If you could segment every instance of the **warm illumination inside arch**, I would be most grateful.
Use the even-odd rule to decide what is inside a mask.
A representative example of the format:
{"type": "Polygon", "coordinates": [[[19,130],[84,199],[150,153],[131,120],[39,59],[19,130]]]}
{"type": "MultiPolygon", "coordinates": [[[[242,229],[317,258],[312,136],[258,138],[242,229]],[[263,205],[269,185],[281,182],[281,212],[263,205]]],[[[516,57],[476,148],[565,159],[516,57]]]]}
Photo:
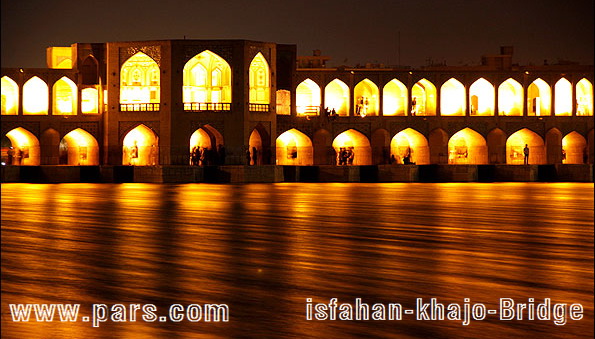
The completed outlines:
{"type": "Polygon", "coordinates": [[[338,79],[335,79],[325,86],[325,106],[334,111],[340,116],[349,116],[349,87],[342,81],[338,79]]]}
{"type": "Polygon", "coordinates": [[[469,128],[466,128],[456,133],[449,139],[448,146],[448,164],[488,164],[488,153],[487,144],[485,138],[475,131],[469,128]]]}
{"type": "Polygon", "coordinates": [[[250,155],[250,160],[246,163],[249,165],[262,165],[263,155],[263,142],[262,137],[258,130],[255,128],[251,133],[249,137],[248,144],[249,149],[247,151],[250,155]]]}
{"type": "Polygon", "coordinates": [[[129,165],[144,166],[149,165],[157,165],[159,157],[159,148],[157,135],[150,129],[144,125],[141,124],[128,132],[123,141],[123,150],[122,165],[129,165]]]}
{"type": "Polygon", "coordinates": [[[65,146],[63,150],[67,155],[67,165],[99,165],[99,150],[98,143],[94,137],[89,133],[81,128],[78,128],[65,135],[61,143],[61,145],[65,146]]]}
{"type": "Polygon", "coordinates": [[[142,52],[138,52],[127,60],[121,67],[120,80],[120,104],[135,104],[160,103],[160,72],[158,64],[151,58],[142,52]]]}
{"type": "Polygon", "coordinates": [[[290,115],[291,113],[291,92],[288,90],[279,89],[281,90],[277,90],[276,95],[276,113],[279,115],[290,115]]]}
{"type": "Polygon", "coordinates": [[[313,165],[313,148],[311,139],[299,130],[295,129],[290,129],[279,136],[276,141],[276,157],[277,165],[313,165]]]}
{"type": "Polygon", "coordinates": [[[263,55],[259,52],[251,62],[249,70],[249,89],[250,103],[259,104],[270,104],[270,73],[269,66],[263,55]]]}
{"type": "Polygon", "coordinates": [[[498,89],[498,110],[500,113],[500,115],[511,116],[522,116],[523,110],[523,88],[519,82],[511,78],[509,78],[500,85],[498,89]]]}
{"type": "Polygon", "coordinates": [[[456,78],[451,78],[442,85],[440,95],[440,99],[441,103],[440,107],[442,116],[458,116],[465,115],[465,88],[462,83],[455,79],[456,78]]]}
{"type": "Polygon", "coordinates": [[[77,87],[74,82],[67,77],[63,77],[54,83],[53,90],[53,115],[77,115],[77,87]]]}
{"type": "Polygon", "coordinates": [[[19,95],[19,90],[18,86],[15,81],[10,78],[6,76],[3,76],[0,81],[1,81],[1,115],[18,115],[19,95]]]}
{"type": "Polygon", "coordinates": [[[431,82],[426,79],[421,79],[412,87],[411,96],[411,114],[416,115],[429,116],[436,115],[436,88],[431,82]]]}
{"type": "Polygon", "coordinates": [[[296,89],[296,109],[297,115],[318,115],[320,110],[321,102],[321,91],[320,86],[310,79],[306,79],[299,84],[296,89]]]}
{"type": "Polygon", "coordinates": [[[86,114],[93,113],[98,113],[99,105],[99,101],[98,90],[94,88],[84,88],[81,92],[81,111],[86,114]]]}
{"type": "Polygon", "coordinates": [[[364,134],[353,129],[350,129],[340,134],[333,140],[332,145],[337,155],[338,160],[342,151],[351,151],[353,155],[352,165],[372,165],[372,160],[370,142],[364,134]]]}
{"type": "Polygon", "coordinates": [[[593,116],[593,86],[590,81],[583,77],[576,85],[576,103],[577,107],[576,116],[593,116]]]}
{"type": "MultiPolygon", "coordinates": [[[[183,72],[183,101],[185,104],[196,103],[216,103],[231,103],[231,68],[227,62],[218,55],[208,50],[198,54],[188,61],[184,67],[183,72]]],[[[186,110],[193,106],[185,105],[186,110]]]]}
{"type": "Polygon", "coordinates": [[[430,164],[430,153],[427,139],[419,132],[411,128],[408,128],[396,134],[392,139],[390,144],[391,156],[391,163],[403,164],[410,163],[414,163],[419,165],[430,164]]]}
{"type": "Polygon", "coordinates": [[[470,115],[475,116],[490,116],[494,115],[495,97],[495,88],[490,82],[483,78],[480,78],[473,83],[470,87],[469,94],[469,103],[470,115]]]}
{"type": "Polygon", "coordinates": [[[363,117],[366,116],[377,116],[379,109],[379,92],[378,88],[375,83],[368,79],[364,79],[357,84],[354,89],[354,100],[355,114],[363,117]]]}
{"type": "Polygon", "coordinates": [[[34,76],[25,83],[23,87],[23,114],[40,115],[48,114],[49,100],[49,89],[47,85],[43,80],[36,76],[34,76]]]}
{"type": "Polygon", "coordinates": [[[579,164],[588,163],[588,153],[587,142],[585,138],[577,132],[573,131],[567,135],[562,139],[562,160],[564,164],[579,164]]]}
{"type": "Polygon", "coordinates": [[[506,164],[524,164],[524,149],[525,145],[528,145],[529,151],[529,156],[528,160],[530,165],[539,164],[544,164],[547,162],[545,148],[543,139],[536,133],[526,128],[524,128],[510,135],[506,142],[506,164]]]}
{"type": "Polygon", "coordinates": [[[572,113],[572,85],[566,78],[562,78],[556,82],[554,89],[555,96],[554,100],[555,106],[555,116],[570,116],[572,113]]]}
{"type": "Polygon", "coordinates": [[[527,93],[527,114],[530,116],[547,116],[551,114],[551,90],[549,85],[542,79],[538,78],[531,83],[528,88],[527,93]]]}
{"type": "Polygon", "coordinates": [[[27,130],[21,127],[19,127],[9,131],[6,135],[12,144],[7,151],[8,155],[8,159],[7,164],[14,165],[28,165],[35,166],[40,165],[40,152],[39,141],[36,136],[27,130]]]}
{"type": "Polygon", "coordinates": [[[408,95],[406,86],[403,83],[396,79],[393,79],[384,86],[383,91],[383,116],[402,116],[406,115],[408,102],[407,101],[407,97],[408,95]]]}

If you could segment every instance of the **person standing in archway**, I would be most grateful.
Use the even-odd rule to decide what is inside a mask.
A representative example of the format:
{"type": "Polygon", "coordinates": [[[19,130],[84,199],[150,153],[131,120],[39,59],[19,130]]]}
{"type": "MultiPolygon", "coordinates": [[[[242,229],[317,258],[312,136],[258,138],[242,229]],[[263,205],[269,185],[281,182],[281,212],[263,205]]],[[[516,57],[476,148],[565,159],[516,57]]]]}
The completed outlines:
{"type": "Polygon", "coordinates": [[[529,149],[528,144],[526,144],[523,150],[524,156],[524,165],[528,165],[529,163],[529,154],[530,150],[529,149]]]}

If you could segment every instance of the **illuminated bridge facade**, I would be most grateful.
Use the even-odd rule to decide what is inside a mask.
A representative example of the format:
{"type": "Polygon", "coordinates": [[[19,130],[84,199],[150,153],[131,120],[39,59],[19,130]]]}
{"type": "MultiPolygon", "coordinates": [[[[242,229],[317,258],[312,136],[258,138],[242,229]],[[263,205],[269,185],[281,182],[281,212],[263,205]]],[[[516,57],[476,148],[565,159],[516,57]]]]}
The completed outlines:
{"type": "Polygon", "coordinates": [[[439,66],[416,69],[394,67],[325,68],[323,64],[306,64],[296,56],[296,46],[241,40],[169,40],[74,45],[47,49],[47,69],[2,69],[2,162],[11,165],[126,165],[145,166],[162,165],[257,164],[299,165],[462,164],[524,164],[527,146],[529,164],[593,164],[593,66],[565,65],[521,66],[511,64],[512,53],[486,59],[481,66],[457,67],[439,66]]]}

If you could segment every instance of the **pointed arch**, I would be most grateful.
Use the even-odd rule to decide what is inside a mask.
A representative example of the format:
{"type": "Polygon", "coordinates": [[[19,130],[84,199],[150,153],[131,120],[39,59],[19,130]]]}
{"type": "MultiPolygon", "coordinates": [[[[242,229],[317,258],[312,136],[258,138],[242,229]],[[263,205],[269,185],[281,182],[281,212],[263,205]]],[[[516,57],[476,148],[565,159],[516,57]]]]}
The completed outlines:
{"type": "Polygon", "coordinates": [[[370,80],[366,78],[357,84],[354,89],[354,106],[356,110],[355,114],[363,117],[366,116],[377,116],[379,109],[379,92],[378,88],[376,84],[370,80]]]}
{"type": "Polygon", "coordinates": [[[36,76],[32,76],[23,86],[23,114],[30,115],[47,115],[49,106],[49,88],[45,81],[36,76]]]}
{"type": "Polygon", "coordinates": [[[7,151],[8,155],[8,159],[7,164],[13,165],[34,166],[40,165],[40,150],[38,138],[32,133],[26,129],[21,127],[17,127],[8,132],[6,136],[10,141],[11,145],[7,151]]]}
{"type": "Polygon", "coordinates": [[[7,76],[3,76],[0,81],[2,82],[0,86],[1,90],[1,115],[17,115],[19,108],[19,88],[14,80],[7,76]]]}
{"type": "Polygon", "coordinates": [[[82,83],[84,85],[99,85],[98,67],[98,63],[96,59],[93,55],[88,55],[84,60],[81,67],[82,83]]]}
{"type": "Polygon", "coordinates": [[[209,50],[206,50],[192,57],[185,65],[183,71],[183,95],[184,109],[188,111],[215,110],[229,110],[232,96],[231,87],[231,67],[223,58],[209,50]]]}
{"type": "Polygon", "coordinates": [[[517,81],[512,78],[508,78],[507,80],[501,83],[498,89],[498,110],[500,115],[509,116],[523,116],[523,88],[521,84],[517,81]]]}
{"type": "Polygon", "coordinates": [[[568,116],[572,115],[572,86],[570,82],[566,78],[562,78],[557,81],[554,87],[554,93],[555,97],[554,99],[555,107],[554,111],[556,116],[568,116]]]}
{"type": "Polygon", "coordinates": [[[465,128],[456,133],[450,138],[448,143],[449,159],[449,164],[488,164],[488,150],[486,141],[482,135],[470,128],[465,128]]]}
{"type": "Polygon", "coordinates": [[[249,137],[248,142],[248,150],[251,154],[250,163],[252,165],[266,165],[270,163],[271,159],[271,152],[270,135],[266,129],[262,124],[258,123],[252,131],[249,137]]]}
{"type": "Polygon", "coordinates": [[[545,81],[540,78],[538,78],[531,83],[528,88],[527,93],[527,116],[547,116],[551,115],[551,90],[549,85],[545,81]]]}
{"type": "MultiPolygon", "coordinates": [[[[354,129],[349,129],[339,134],[333,141],[332,145],[339,159],[344,152],[351,152],[346,154],[352,154],[351,160],[347,159],[347,164],[358,165],[371,165],[372,163],[370,142],[366,136],[360,132],[354,129]]],[[[340,164],[338,160],[336,164],[340,164]]]]}
{"type": "Polygon", "coordinates": [[[428,141],[423,134],[412,128],[406,128],[398,133],[392,138],[390,146],[391,152],[391,160],[394,156],[395,163],[400,164],[412,164],[424,165],[430,163],[430,150],[428,141]]]}
{"type": "Polygon", "coordinates": [[[77,90],[77,86],[72,80],[65,76],[56,81],[53,87],[53,104],[52,115],[76,115],[78,110],[77,90]]]}
{"type": "Polygon", "coordinates": [[[437,95],[436,88],[433,83],[424,78],[420,80],[412,87],[411,94],[411,115],[432,116],[436,115],[437,95]]]}
{"type": "Polygon", "coordinates": [[[591,82],[585,78],[582,78],[576,85],[576,103],[577,107],[576,116],[593,116],[593,86],[591,82]]]}
{"type": "Polygon", "coordinates": [[[581,135],[575,131],[573,131],[568,134],[562,139],[562,163],[567,164],[583,164],[585,158],[588,158],[588,154],[587,143],[586,139],[581,135]]]}
{"type": "Polygon", "coordinates": [[[67,164],[70,165],[99,165],[99,149],[97,140],[89,133],[83,129],[78,128],[66,134],[62,140],[66,144],[67,164]]]}
{"type": "Polygon", "coordinates": [[[465,87],[461,82],[454,78],[450,78],[449,80],[444,83],[441,87],[440,98],[440,114],[443,116],[461,116],[465,115],[465,105],[466,100],[465,87]]]}
{"type": "Polygon", "coordinates": [[[252,59],[249,69],[249,96],[251,104],[270,104],[270,73],[269,64],[260,52],[252,59]]]}
{"type": "Polygon", "coordinates": [[[479,78],[470,86],[469,93],[469,107],[471,116],[494,116],[495,98],[495,88],[490,82],[483,78],[479,78]]]}
{"type": "Polygon", "coordinates": [[[337,115],[342,116],[349,116],[349,87],[342,81],[338,79],[335,79],[329,82],[325,88],[325,97],[324,95],[325,106],[332,110],[334,110],[337,115]]]}
{"type": "Polygon", "coordinates": [[[395,78],[390,81],[384,86],[383,91],[383,116],[405,116],[407,111],[408,104],[407,97],[408,97],[407,88],[402,82],[395,78]]]}
{"type": "Polygon", "coordinates": [[[312,142],[309,137],[300,131],[294,128],[284,132],[276,139],[276,157],[277,165],[313,165],[313,147],[312,142]]]}
{"type": "Polygon", "coordinates": [[[538,134],[526,128],[524,128],[509,136],[506,143],[506,152],[507,164],[524,164],[524,155],[523,151],[526,144],[529,149],[529,164],[546,164],[546,155],[544,141],[538,134]]]}
{"type": "Polygon", "coordinates": [[[296,112],[298,116],[303,115],[318,115],[320,110],[321,102],[321,87],[312,80],[308,78],[303,81],[297,86],[296,91],[296,112]]]}
{"type": "Polygon", "coordinates": [[[157,134],[151,129],[143,124],[138,125],[127,133],[123,140],[123,150],[122,165],[129,165],[142,166],[153,165],[157,165],[159,157],[159,142],[157,134]]]}
{"type": "Polygon", "coordinates": [[[504,132],[499,128],[495,128],[488,133],[487,138],[488,156],[488,160],[489,164],[501,164],[506,163],[506,136],[504,132]]]}
{"type": "Polygon", "coordinates": [[[146,110],[150,111],[159,110],[160,96],[160,72],[158,64],[150,57],[142,52],[138,52],[122,64],[120,75],[120,102],[122,110],[129,110],[133,111],[146,110]]]}

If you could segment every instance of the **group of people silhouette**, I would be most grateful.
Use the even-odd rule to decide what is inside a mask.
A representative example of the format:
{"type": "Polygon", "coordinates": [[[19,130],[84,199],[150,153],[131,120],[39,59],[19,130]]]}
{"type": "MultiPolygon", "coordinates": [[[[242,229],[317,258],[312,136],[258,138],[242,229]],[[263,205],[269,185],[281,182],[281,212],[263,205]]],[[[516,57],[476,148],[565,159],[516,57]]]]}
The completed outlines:
{"type": "Polygon", "coordinates": [[[354,147],[341,147],[337,156],[337,165],[341,166],[344,165],[353,165],[354,158],[355,156],[354,147]]]}
{"type": "Polygon", "coordinates": [[[222,165],[225,164],[226,151],[223,145],[219,144],[216,150],[212,148],[208,147],[204,147],[194,146],[190,153],[190,165],[195,166],[222,165]]]}

